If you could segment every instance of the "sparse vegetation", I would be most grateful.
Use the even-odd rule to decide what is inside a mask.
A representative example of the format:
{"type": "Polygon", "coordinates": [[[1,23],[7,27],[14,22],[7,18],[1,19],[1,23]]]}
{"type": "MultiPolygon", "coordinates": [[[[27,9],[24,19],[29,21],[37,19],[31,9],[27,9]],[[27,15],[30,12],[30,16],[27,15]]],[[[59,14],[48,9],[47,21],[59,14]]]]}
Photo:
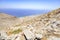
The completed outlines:
{"type": "Polygon", "coordinates": [[[22,32],[22,30],[20,29],[16,29],[18,30],[15,30],[11,32],[12,34],[16,34],[20,32],[22,32]]]}

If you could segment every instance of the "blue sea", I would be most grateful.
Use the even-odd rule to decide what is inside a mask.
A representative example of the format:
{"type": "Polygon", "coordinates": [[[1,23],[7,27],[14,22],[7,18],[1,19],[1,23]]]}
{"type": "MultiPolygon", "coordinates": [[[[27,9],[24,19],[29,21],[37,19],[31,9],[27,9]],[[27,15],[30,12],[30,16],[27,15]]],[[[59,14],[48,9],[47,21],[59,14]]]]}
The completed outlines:
{"type": "Polygon", "coordinates": [[[51,10],[38,10],[26,9],[0,9],[0,12],[12,15],[18,17],[28,16],[33,15],[37,15],[47,13],[51,10]]]}

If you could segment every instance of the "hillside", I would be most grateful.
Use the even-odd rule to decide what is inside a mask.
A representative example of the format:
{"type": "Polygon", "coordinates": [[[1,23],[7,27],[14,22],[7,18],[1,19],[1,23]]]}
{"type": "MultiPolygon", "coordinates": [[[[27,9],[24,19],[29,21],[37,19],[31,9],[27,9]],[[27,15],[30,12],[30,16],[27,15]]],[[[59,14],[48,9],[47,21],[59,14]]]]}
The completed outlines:
{"type": "Polygon", "coordinates": [[[7,14],[2,14],[2,13],[0,14],[0,34],[1,34],[0,39],[2,40],[2,39],[9,40],[10,39],[10,40],[60,40],[60,8],[52,11],[45,14],[42,14],[42,15],[26,16],[26,17],[21,17],[21,18],[18,18],[7,14]],[[3,28],[5,28],[3,29],[3,28]],[[4,29],[5,29],[5,30],[4,29]]]}
{"type": "Polygon", "coordinates": [[[21,23],[21,20],[18,20],[20,19],[14,16],[9,15],[4,13],[0,13],[0,29],[3,28],[10,27],[14,27],[16,25],[21,23]]]}

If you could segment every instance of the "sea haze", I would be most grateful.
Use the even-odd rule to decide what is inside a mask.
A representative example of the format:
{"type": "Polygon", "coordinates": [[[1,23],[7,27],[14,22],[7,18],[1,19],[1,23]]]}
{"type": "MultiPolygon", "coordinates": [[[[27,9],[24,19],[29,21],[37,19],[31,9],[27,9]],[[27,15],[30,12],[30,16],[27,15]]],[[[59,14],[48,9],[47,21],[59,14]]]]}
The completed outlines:
{"type": "Polygon", "coordinates": [[[0,12],[12,15],[18,17],[28,16],[31,15],[42,14],[49,12],[51,10],[38,10],[26,9],[0,9],[0,12]]]}

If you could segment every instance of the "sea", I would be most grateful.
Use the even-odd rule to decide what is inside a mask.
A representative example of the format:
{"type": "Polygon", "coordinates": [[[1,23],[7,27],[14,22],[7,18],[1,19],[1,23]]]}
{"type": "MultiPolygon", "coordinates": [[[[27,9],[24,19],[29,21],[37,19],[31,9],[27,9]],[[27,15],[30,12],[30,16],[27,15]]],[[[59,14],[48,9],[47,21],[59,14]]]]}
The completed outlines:
{"type": "Polygon", "coordinates": [[[33,15],[38,15],[42,14],[47,13],[52,10],[48,10],[44,9],[46,10],[41,10],[29,9],[0,9],[0,13],[4,13],[18,17],[21,17],[33,15]]]}

